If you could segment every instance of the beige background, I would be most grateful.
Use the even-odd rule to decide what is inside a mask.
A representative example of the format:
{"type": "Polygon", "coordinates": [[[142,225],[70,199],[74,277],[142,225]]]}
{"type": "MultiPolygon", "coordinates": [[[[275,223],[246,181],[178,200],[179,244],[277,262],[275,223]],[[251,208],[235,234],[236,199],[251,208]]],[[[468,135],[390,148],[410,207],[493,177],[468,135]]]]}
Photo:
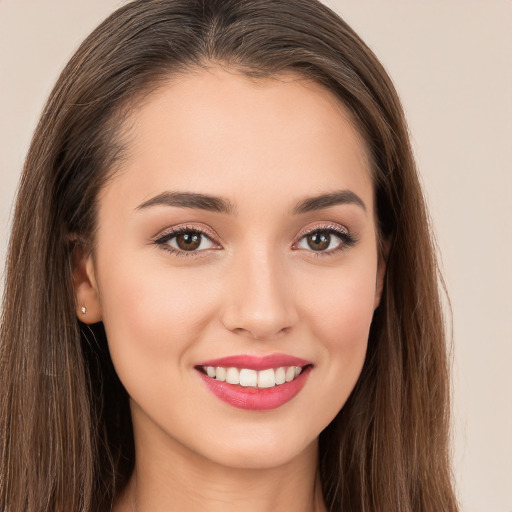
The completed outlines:
{"type": "MultiPolygon", "coordinates": [[[[364,0],[332,0],[327,3],[341,14],[371,46],[394,78],[408,115],[416,152],[437,233],[453,309],[454,339],[454,458],[458,492],[464,512],[512,512],[512,110],[512,2],[508,0],[364,0]]],[[[4,261],[12,204],[22,162],[43,103],[60,70],[79,43],[99,21],[123,2],[119,0],[0,0],[0,265],[4,261]]]]}

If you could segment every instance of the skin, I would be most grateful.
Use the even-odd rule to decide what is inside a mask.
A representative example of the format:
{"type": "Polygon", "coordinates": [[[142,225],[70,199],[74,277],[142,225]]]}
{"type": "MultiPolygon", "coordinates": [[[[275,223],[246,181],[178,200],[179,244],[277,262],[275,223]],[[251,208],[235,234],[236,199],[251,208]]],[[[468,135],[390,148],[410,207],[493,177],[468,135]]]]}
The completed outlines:
{"type": "Polygon", "coordinates": [[[83,259],[74,272],[78,308],[85,304],[87,313],[76,312],[83,322],[103,320],[115,368],[130,396],[136,448],[136,468],[126,490],[113,510],[190,511],[326,511],[317,476],[317,437],[344,405],[359,376],[364,360],[372,315],[380,299],[384,266],[379,256],[371,177],[364,144],[343,106],[325,88],[292,74],[253,82],[235,71],[214,67],[185,74],[152,94],[128,121],[131,141],[121,171],[106,185],[99,198],[98,227],[93,254],[83,259]],[[303,390],[287,404],[269,411],[247,411],[224,403],[207,389],[194,366],[201,361],[238,354],[265,355],[279,352],[303,358],[314,364],[303,390]],[[203,193],[227,199],[234,209],[229,213],[166,205],[138,206],[165,191],[203,193]],[[184,226],[208,233],[199,250],[187,252],[187,257],[168,252],[168,244],[157,245],[154,239],[175,226],[184,226]],[[307,198],[343,190],[354,192],[364,204],[339,204],[306,213],[293,213],[296,203],[307,198]],[[331,234],[329,250],[313,251],[303,233],[333,226],[349,232],[356,241],[352,246],[331,234]]]}

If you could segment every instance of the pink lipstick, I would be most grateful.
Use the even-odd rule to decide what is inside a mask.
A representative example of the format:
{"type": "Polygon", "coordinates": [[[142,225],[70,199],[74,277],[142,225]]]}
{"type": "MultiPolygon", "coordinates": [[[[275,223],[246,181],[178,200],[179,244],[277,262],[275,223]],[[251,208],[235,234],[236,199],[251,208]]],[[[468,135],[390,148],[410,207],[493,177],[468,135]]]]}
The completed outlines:
{"type": "Polygon", "coordinates": [[[220,399],[234,407],[252,410],[270,410],[285,404],[298,394],[305,384],[313,365],[310,361],[283,354],[272,354],[267,356],[259,357],[244,355],[239,355],[204,361],[200,363],[195,367],[208,389],[220,399]]]}

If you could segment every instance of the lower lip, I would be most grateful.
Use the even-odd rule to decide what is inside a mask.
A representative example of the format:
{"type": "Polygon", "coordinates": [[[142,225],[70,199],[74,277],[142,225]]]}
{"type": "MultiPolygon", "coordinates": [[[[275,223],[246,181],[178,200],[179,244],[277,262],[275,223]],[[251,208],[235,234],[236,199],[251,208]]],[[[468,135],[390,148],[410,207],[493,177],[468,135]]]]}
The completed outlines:
{"type": "Polygon", "coordinates": [[[210,391],[214,394],[221,400],[232,406],[242,409],[263,411],[277,408],[288,402],[298,394],[305,384],[311,370],[312,366],[307,366],[301,373],[301,374],[289,382],[269,388],[244,387],[217,380],[210,377],[199,371],[199,374],[210,391]]]}

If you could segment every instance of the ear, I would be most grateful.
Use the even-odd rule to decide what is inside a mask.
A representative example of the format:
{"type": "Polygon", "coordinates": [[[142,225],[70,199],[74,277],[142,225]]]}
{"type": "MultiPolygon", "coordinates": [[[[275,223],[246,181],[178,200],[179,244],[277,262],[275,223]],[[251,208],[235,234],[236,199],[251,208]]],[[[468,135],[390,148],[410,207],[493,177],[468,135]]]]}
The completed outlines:
{"type": "Polygon", "coordinates": [[[80,249],[75,247],[74,261],[73,270],[73,283],[76,300],[77,315],[79,320],[87,324],[91,324],[96,323],[102,320],[102,312],[95,274],[93,258],[91,254],[84,256],[80,254],[80,249]]]}
{"type": "Polygon", "coordinates": [[[384,286],[385,277],[386,273],[387,261],[390,245],[389,240],[383,240],[379,245],[378,263],[377,267],[376,280],[376,285],[374,307],[374,311],[379,306],[384,286]]]}

